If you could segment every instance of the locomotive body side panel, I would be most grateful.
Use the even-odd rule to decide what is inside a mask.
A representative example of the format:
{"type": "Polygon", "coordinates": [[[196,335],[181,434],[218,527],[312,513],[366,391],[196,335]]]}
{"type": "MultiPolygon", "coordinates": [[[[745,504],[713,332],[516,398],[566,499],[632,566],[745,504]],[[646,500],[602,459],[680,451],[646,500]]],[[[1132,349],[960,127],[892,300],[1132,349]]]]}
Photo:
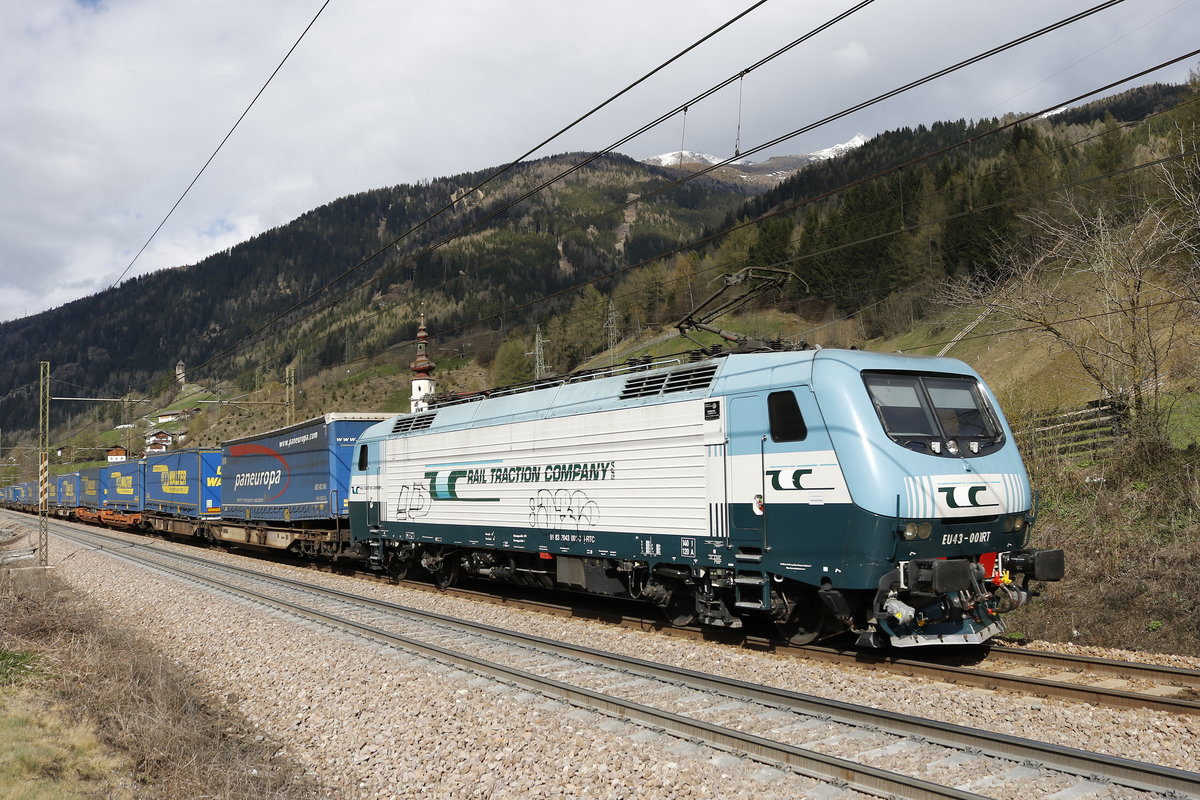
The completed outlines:
{"type": "MultiPolygon", "coordinates": [[[[708,450],[723,445],[718,419],[706,421],[703,399],[479,427],[465,435],[460,431],[388,438],[379,443],[378,502],[377,529],[388,537],[489,547],[620,557],[700,558],[700,540],[724,543],[722,510],[709,508],[708,486],[724,474],[719,457],[711,468],[708,450]]],[[[705,554],[708,563],[721,556],[710,543],[705,554]]]]}
{"type": "MultiPolygon", "coordinates": [[[[803,384],[785,385],[730,397],[730,513],[739,555],[761,553],[762,563],[772,571],[817,586],[823,578],[836,578],[841,586],[851,579],[842,565],[843,552],[852,514],[848,486],[809,387],[803,384]],[[783,417],[791,419],[792,429],[783,430],[783,417]]],[[[852,576],[857,583],[870,579],[852,576]]]]}

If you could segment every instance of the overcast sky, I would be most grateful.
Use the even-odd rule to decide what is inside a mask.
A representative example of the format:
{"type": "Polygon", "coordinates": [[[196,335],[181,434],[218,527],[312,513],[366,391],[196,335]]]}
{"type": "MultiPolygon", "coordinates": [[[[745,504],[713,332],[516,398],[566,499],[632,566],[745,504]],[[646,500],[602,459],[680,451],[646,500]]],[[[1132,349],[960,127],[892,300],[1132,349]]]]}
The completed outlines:
{"type": "MultiPolygon", "coordinates": [[[[436,0],[332,0],[255,106],[129,274],[190,264],[345,194],[500,165],[507,162],[752,4],[752,0],[436,0]]],[[[121,274],[321,6],[324,0],[0,0],[0,320],[15,319],[106,289],[121,274]]],[[[742,151],[1098,3],[1060,0],[879,0],[715,96],[619,150],[638,159],[682,148],[726,157],[732,154],[740,122],[742,151]]],[[[1040,109],[1200,46],[1200,0],[1129,0],[1080,23],[779,146],[761,156],[807,152],[900,126],[1040,109]]],[[[539,153],[600,149],[855,4],[852,0],[769,0],[744,19],[539,153]]],[[[1137,82],[1185,81],[1192,61],[1137,82]]]]}

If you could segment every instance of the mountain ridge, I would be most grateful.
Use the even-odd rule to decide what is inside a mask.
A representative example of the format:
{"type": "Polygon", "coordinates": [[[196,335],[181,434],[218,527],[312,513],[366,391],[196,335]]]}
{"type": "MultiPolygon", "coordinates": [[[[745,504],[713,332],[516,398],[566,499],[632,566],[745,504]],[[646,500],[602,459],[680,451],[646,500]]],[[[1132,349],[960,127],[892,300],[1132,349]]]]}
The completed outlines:
{"type": "MultiPolygon", "coordinates": [[[[869,140],[865,134],[859,133],[847,141],[807,154],[774,156],[760,162],[740,158],[713,171],[725,180],[742,180],[748,185],[765,189],[780,183],[812,164],[840,157],[864,145],[869,140]]],[[[640,161],[645,164],[666,168],[694,170],[697,165],[710,166],[723,163],[726,158],[694,151],[683,150],[651,156],[640,161]]]]}

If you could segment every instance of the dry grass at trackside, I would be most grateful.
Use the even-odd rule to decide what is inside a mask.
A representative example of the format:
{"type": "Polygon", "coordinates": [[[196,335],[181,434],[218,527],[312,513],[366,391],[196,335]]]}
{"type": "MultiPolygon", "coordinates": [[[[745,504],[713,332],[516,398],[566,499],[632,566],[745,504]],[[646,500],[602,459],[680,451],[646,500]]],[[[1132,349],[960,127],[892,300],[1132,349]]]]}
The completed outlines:
{"type": "Polygon", "coordinates": [[[206,699],[186,672],[157,654],[149,644],[106,623],[50,571],[27,569],[0,572],[0,796],[17,800],[45,800],[67,798],[217,798],[257,800],[305,800],[317,794],[297,766],[276,755],[278,746],[256,735],[249,724],[206,699]]]}
{"type": "Polygon", "coordinates": [[[1030,608],[1010,616],[1010,629],[1030,638],[1200,657],[1200,572],[1195,568],[1200,555],[1200,450],[1174,448],[1159,438],[1133,436],[1111,451],[1091,457],[1027,452],[1026,460],[1034,487],[1040,492],[1040,513],[1032,534],[1035,547],[1061,547],[1065,551],[1067,570],[1064,581],[1046,585],[1045,595],[1030,608]]]}

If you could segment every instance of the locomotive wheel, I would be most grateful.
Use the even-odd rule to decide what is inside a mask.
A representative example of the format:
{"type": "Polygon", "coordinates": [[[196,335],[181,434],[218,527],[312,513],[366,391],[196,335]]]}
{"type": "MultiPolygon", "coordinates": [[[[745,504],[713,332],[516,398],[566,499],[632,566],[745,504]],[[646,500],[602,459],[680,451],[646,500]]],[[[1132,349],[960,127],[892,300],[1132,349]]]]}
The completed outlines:
{"type": "Polygon", "coordinates": [[[394,554],[390,554],[387,565],[387,571],[392,578],[397,581],[402,581],[407,578],[414,562],[412,556],[404,557],[394,554]]]}
{"type": "Polygon", "coordinates": [[[820,636],[827,622],[827,613],[824,605],[814,591],[800,593],[794,600],[791,614],[784,620],[774,621],[774,627],[778,636],[790,644],[800,646],[810,644],[820,636]]]}
{"type": "Polygon", "coordinates": [[[458,583],[461,572],[461,560],[455,555],[450,555],[442,559],[438,567],[431,572],[434,583],[440,589],[445,589],[453,587],[458,583]]]}
{"type": "Polygon", "coordinates": [[[689,589],[681,588],[672,592],[665,610],[666,617],[674,627],[683,627],[691,625],[697,621],[696,599],[694,594],[689,589]]]}

